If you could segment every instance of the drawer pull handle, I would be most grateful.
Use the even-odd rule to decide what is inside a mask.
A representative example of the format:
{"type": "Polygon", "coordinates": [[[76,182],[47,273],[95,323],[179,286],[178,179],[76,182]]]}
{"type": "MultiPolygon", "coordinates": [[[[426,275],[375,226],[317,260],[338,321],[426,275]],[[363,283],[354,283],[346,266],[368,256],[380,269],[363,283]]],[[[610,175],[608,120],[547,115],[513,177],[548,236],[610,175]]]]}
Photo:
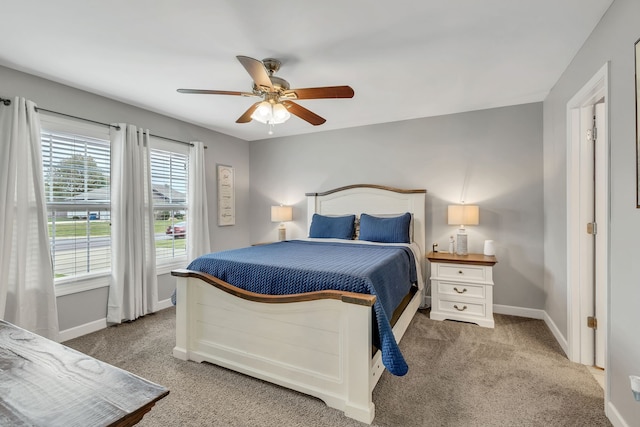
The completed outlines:
{"type": "Polygon", "coordinates": [[[465,293],[468,290],[465,288],[463,288],[461,292],[457,287],[452,288],[458,293],[461,294],[465,293]]]}
{"type": "Polygon", "coordinates": [[[464,274],[462,270],[459,270],[458,273],[459,274],[461,275],[464,274]]]}
{"type": "Polygon", "coordinates": [[[467,306],[465,305],[461,308],[458,307],[458,305],[454,305],[454,308],[459,311],[463,311],[467,309],[467,306]]]}

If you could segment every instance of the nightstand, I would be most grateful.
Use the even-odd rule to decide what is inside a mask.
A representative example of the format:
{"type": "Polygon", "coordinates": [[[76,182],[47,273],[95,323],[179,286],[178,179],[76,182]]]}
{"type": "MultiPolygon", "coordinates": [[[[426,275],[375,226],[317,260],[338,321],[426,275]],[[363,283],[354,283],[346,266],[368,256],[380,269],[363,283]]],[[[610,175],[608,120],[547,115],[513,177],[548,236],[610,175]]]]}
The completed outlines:
{"type": "Polygon", "coordinates": [[[475,323],[481,326],[490,328],[494,328],[493,309],[493,267],[497,262],[495,256],[487,256],[480,254],[457,255],[445,252],[430,252],[426,257],[431,263],[431,306],[430,318],[436,320],[443,320],[447,319],[475,323]]]}

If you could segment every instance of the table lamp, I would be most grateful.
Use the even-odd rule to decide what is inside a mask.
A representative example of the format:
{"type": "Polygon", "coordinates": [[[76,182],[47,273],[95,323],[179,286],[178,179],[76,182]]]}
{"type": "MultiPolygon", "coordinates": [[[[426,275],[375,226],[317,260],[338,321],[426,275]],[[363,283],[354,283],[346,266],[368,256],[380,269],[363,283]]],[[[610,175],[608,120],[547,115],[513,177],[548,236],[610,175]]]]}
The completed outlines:
{"type": "Polygon", "coordinates": [[[278,240],[282,241],[286,239],[286,230],[284,222],[292,220],[292,206],[287,206],[280,205],[278,206],[271,206],[271,222],[280,222],[278,229],[278,240]]]}
{"type": "Polygon", "coordinates": [[[467,236],[465,228],[465,225],[479,225],[479,207],[476,205],[448,205],[448,225],[459,225],[456,242],[456,254],[461,255],[467,255],[467,236]]]}

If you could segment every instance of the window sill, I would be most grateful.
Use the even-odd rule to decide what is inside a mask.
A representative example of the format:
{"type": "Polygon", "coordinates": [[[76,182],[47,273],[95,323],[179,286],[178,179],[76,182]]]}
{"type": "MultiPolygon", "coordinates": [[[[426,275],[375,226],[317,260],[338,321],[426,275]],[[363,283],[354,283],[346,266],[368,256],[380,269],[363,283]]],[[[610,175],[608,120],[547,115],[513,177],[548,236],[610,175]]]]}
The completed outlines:
{"type": "MultiPolygon", "coordinates": [[[[55,284],[55,296],[59,297],[106,287],[110,286],[110,274],[105,274],[64,282],[55,284]]],[[[166,274],[170,274],[172,270],[183,268],[188,264],[186,258],[181,260],[176,260],[170,263],[160,265],[156,267],[156,272],[157,276],[166,274]]]]}

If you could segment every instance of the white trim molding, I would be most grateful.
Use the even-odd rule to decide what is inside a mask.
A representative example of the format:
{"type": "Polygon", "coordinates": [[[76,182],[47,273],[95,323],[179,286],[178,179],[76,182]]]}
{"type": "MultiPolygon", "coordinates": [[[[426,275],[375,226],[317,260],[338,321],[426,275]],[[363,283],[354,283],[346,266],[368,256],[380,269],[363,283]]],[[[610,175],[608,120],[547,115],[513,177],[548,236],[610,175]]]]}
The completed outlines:
{"type": "Polygon", "coordinates": [[[95,332],[106,328],[107,324],[106,317],[101,319],[61,331],[60,330],[59,336],[60,342],[64,342],[75,338],[95,332]]]}
{"type": "Polygon", "coordinates": [[[494,313],[508,315],[537,319],[541,320],[545,318],[546,314],[544,310],[513,306],[494,304],[493,309],[494,313]]]}
{"type": "MultiPolygon", "coordinates": [[[[59,332],[59,338],[60,342],[64,342],[76,338],[107,328],[108,325],[106,318],[107,317],[64,330],[59,332]]],[[[158,311],[174,306],[173,305],[170,299],[158,301],[158,311]]]]}
{"type": "Polygon", "coordinates": [[[568,356],[568,343],[566,337],[564,337],[555,323],[551,318],[545,311],[543,320],[561,347],[564,353],[568,356]]]}
{"type": "Polygon", "coordinates": [[[610,401],[606,403],[605,409],[605,413],[607,417],[614,427],[631,427],[631,424],[627,423],[613,404],[610,401]]]}
{"type": "Polygon", "coordinates": [[[173,305],[170,298],[169,299],[161,300],[159,301],[157,306],[158,310],[158,311],[172,307],[173,305]]]}

